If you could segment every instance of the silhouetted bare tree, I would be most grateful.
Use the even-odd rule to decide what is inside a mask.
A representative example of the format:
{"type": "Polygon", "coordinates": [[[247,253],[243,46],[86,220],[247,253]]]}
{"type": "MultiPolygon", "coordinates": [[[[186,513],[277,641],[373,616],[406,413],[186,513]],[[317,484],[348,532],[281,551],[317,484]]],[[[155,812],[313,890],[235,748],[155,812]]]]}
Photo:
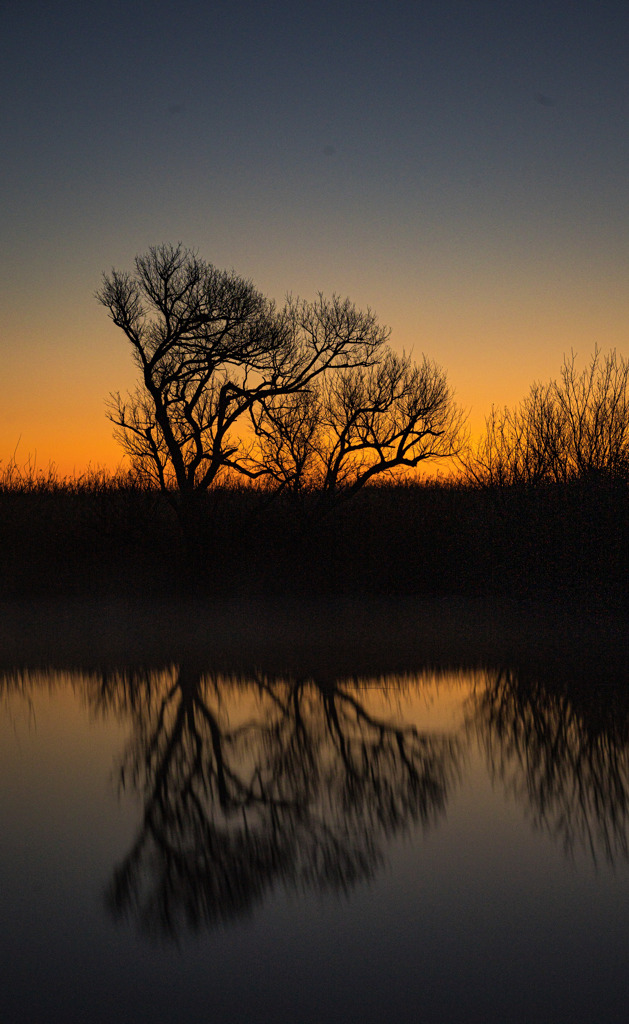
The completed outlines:
{"type": "Polygon", "coordinates": [[[292,302],[280,312],[245,280],[232,273],[219,271],[182,246],[161,245],[136,258],[134,275],[113,270],[96,296],[128,338],[142,378],[136,390],[125,399],[118,394],[112,397],[111,417],[122,445],[134,464],[165,490],[175,487],[180,494],[209,489],[226,468],[251,477],[264,473],[264,468],[251,461],[247,437],[235,435],[235,425],[254,405],[272,396],[301,390],[326,369],[372,364],[388,335],[370,311],[360,312],[348,301],[320,299],[313,304],[292,302]]]}
{"type": "Polygon", "coordinates": [[[603,356],[597,349],[586,368],[579,374],[574,353],[564,361],[559,380],[545,384],[535,383],[522,403],[514,409],[492,410],[474,456],[465,460],[468,478],[484,485],[533,484],[549,481],[563,483],[593,476],[629,480],[629,361],[612,351],[603,356]]]}
{"type": "Polygon", "coordinates": [[[261,402],[252,412],[254,428],[260,443],[260,460],[279,488],[298,494],[306,490],[315,490],[323,506],[327,507],[351,496],[372,478],[400,467],[415,467],[426,459],[450,458],[459,453],[465,441],[462,412],[455,404],[444,373],[437,365],[425,358],[418,366],[407,356],[388,351],[376,364],[327,369],[304,391],[288,395],[273,395],[261,402]]]}
{"type": "Polygon", "coordinates": [[[442,371],[426,360],[418,368],[406,357],[393,355],[387,344],[389,332],[369,309],[360,312],[349,300],[317,298],[313,303],[290,299],[280,311],[237,274],[219,271],[180,245],[161,245],[136,258],[134,274],[111,270],[97,296],[129,341],[141,378],[135,391],[126,397],[113,394],[109,411],[119,440],[137,470],[168,494],[179,508],[188,504],[191,495],[209,490],[229,471],[251,478],[266,477],[296,492],[306,485],[353,492],[374,475],[399,466],[416,466],[422,459],[452,455],[458,450],[460,419],[442,371]]]}

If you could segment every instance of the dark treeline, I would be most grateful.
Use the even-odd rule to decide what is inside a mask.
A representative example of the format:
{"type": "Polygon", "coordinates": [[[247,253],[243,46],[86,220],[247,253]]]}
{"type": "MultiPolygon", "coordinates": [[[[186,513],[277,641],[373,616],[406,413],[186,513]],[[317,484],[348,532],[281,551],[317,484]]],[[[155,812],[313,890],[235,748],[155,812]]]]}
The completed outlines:
{"type": "Polygon", "coordinates": [[[629,485],[622,479],[587,478],[568,481],[479,486],[462,482],[399,483],[368,487],[326,516],[317,511],[317,494],[304,494],[300,502],[248,486],[219,486],[198,498],[193,551],[167,496],[128,477],[96,475],[78,482],[6,478],[0,489],[0,575],[2,596],[134,594],[140,596],[199,593],[209,595],[409,594],[430,596],[505,595],[626,603],[629,574],[629,485]]]}

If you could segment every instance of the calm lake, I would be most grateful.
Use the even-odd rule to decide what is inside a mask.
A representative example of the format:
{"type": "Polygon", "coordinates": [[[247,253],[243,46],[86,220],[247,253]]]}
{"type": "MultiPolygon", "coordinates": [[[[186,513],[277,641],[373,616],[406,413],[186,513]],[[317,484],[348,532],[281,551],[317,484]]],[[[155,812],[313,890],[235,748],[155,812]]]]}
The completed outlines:
{"type": "Polygon", "coordinates": [[[240,602],[226,605],[8,605],[0,609],[1,837],[0,1020],[6,1024],[54,1021],[134,1022],[626,1021],[629,996],[629,662],[627,621],[615,615],[574,615],[547,607],[381,601],[290,606],[240,602]]]}

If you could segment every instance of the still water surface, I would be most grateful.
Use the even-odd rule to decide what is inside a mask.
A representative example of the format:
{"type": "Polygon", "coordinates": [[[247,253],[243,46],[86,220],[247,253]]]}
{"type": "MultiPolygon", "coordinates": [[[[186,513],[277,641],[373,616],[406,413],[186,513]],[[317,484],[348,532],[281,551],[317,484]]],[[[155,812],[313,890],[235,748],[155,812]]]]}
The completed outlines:
{"type": "Polygon", "coordinates": [[[365,632],[345,622],[342,652],[328,628],[318,634],[311,621],[311,642],[292,660],[290,637],[270,656],[268,645],[233,646],[219,656],[211,643],[174,644],[172,659],[121,660],[83,649],[77,665],[67,648],[43,666],[41,651],[10,659],[0,676],[0,879],[2,884],[0,1021],[76,1021],[625,1021],[629,994],[629,697],[624,644],[611,644],[607,659],[589,643],[563,647],[557,634],[525,645],[486,644],[477,659],[452,636],[450,660],[428,638],[414,646],[367,644],[365,632]]]}

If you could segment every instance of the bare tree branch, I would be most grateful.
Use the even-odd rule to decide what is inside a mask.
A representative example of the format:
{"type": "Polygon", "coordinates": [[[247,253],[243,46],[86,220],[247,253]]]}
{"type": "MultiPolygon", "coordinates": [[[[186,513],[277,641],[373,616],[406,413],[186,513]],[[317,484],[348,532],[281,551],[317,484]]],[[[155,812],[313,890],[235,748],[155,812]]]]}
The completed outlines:
{"type": "Polygon", "coordinates": [[[419,366],[389,349],[389,329],[381,325],[372,309],[358,310],[347,298],[318,296],[313,302],[290,298],[280,310],[235,273],[219,271],[181,245],[158,245],[136,259],[134,274],[112,270],[96,296],[128,339],[140,374],[139,386],[125,398],[113,395],[108,409],[117,437],[136,471],[169,495],[179,509],[188,507],[194,495],[212,488],[228,472],[254,479],[266,477],[276,489],[298,494],[311,487],[320,488],[328,507],[350,496],[374,476],[429,459],[451,457],[461,450],[463,417],[455,405],[443,371],[425,358],[419,366]]]}
{"type": "Polygon", "coordinates": [[[579,375],[574,352],[565,359],[559,379],[545,384],[535,383],[522,403],[514,409],[493,410],[486,422],[485,431],[473,456],[466,459],[464,465],[469,479],[483,485],[530,484],[546,482],[567,482],[594,476],[612,479],[629,477],[629,362],[613,350],[604,356],[596,349],[585,369],[579,375]]]}

